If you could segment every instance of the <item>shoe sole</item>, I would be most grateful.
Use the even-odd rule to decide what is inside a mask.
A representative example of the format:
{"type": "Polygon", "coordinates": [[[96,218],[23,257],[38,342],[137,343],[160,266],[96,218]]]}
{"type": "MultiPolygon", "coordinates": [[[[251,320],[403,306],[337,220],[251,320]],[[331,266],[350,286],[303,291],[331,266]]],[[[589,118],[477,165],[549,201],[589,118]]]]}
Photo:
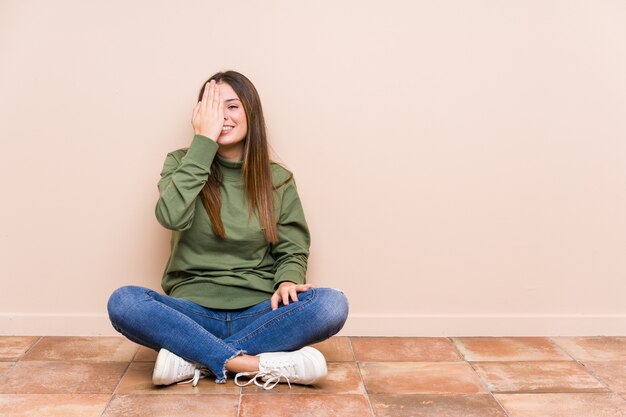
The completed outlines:
{"type": "Polygon", "coordinates": [[[319,377],[307,383],[308,384],[313,384],[324,381],[327,376],[327,369],[326,362],[325,358],[322,353],[313,347],[308,346],[301,349],[301,353],[305,356],[311,359],[319,376],[319,377]]]}
{"type": "Polygon", "coordinates": [[[155,365],[152,378],[153,385],[170,385],[164,381],[166,377],[165,372],[168,368],[168,363],[171,356],[169,351],[162,348],[159,352],[155,365]]]}

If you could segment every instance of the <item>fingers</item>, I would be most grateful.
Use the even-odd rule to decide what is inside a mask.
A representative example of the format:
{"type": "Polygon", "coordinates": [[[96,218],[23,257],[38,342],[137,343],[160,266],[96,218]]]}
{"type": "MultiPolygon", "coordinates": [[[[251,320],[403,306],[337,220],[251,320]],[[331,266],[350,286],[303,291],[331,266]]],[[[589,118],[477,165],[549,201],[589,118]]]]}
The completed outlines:
{"type": "Polygon", "coordinates": [[[221,97],[221,94],[220,97],[218,108],[218,116],[220,119],[224,119],[224,101],[221,97]]]}
{"type": "Polygon", "coordinates": [[[272,310],[277,309],[280,301],[285,306],[289,305],[291,301],[292,302],[299,302],[298,293],[305,292],[312,288],[316,287],[312,284],[296,285],[292,285],[280,286],[272,296],[270,300],[272,310]]]}
{"type": "Polygon", "coordinates": [[[290,293],[291,299],[295,302],[300,301],[298,300],[297,291],[298,293],[297,287],[291,287],[290,289],[290,293]]]}
{"type": "Polygon", "coordinates": [[[211,82],[207,82],[205,85],[201,102],[202,102],[202,106],[206,108],[206,105],[208,101],[209,96],[209,92],[211,88],[211,86],[212,80],[211,82]]]}
{"type": "Polygon", "coordinates": [[[208,88],[209,91],[205,105],[209,110],[212,106],[215,94],[215,82],[216,81],[212,80],[209,85],[208,88]]]}
{"type": "Polygon", "coordinates": [[[281,302],[285,306],[289,305],[289,297],[295,297],[294,301],[298,301],[294,285],[289,287],[280,287],[272,296],[270,300],[271,302],[271,306],[272,310],[276,310],[278,307],[278,303],[281,302]]]}
{"type": "Polygon", "coordinates": [[[220,101],[220,94],[219,87],[218,85],[214,85],[214,90],[213,103],[212,103],[215,109],[217,109],[218,106],[220,101]]]}
{"type": "Polygon", "coordinates": [[[298,285],[292,288],[295,288],[296,292],[300,293],[301,292],[305,292],[314,287],[312,284],[306,284],[302,285],[298,285]]]}
{"type": "Polygon", "coordinates": [[[192,115],[192,124],[196,134],[203,134],[216,142],[221,134],[224,121],[224,106],[223,99],[220,92],[220,89],[215,80],[211,80],[205,84],[201,99],[194,109],[192,115]]]}
{"type": "Polygon", "coordinates": [[[273,294],[270,300],[271,302],[271,308],[272,310],[276,310],[278,307],[278,303],[279,297],[277,292],[273,294]]]}
{"type": "Polygon", "coordinates": [[[281,289],[280,297],[283,299],[283,305],[289,306],[289,298],[291,298],[294,302],[298,301],[298,296],[296,290],[296,285],[291,285],[293,286],[282,288],[281,289]]]}
{"type": "Polygon", "coordinates": [[[224,109],[223,108],[223,102],[219,88],[219,86],[215,85],[214,89],[214,93],[213,100],[211,107],[213,111],[217,112],[218,120],[223,118],[223,114],[220,114],[220,108],[224,109]]]}

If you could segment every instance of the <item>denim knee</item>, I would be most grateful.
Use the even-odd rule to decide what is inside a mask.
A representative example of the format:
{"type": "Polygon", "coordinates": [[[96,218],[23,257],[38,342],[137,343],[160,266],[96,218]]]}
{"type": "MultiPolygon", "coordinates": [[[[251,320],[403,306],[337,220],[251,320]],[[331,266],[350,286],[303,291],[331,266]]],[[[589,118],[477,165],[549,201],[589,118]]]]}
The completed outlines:
{"type": "Polygon", "coordinates": [[[347,298],[344,293],[340,290],[332,288],[318,288],[316,290],[323,306],[324,306],[325,320],[327,326],[328,338],[339,332],[344,325],[347,319],[349,310],[349,304],[347,298]]]}
{"type": "Polygon", "coordinates": [[[146,290],[141,287],[135,286],[123,286],[114,291],[109,298],[107,305],[107,309],[110,320],[116,330],[118,330],[118,323],[122,322],[129,308],[136,304],[137,296],[141,294],[146,290]]]}

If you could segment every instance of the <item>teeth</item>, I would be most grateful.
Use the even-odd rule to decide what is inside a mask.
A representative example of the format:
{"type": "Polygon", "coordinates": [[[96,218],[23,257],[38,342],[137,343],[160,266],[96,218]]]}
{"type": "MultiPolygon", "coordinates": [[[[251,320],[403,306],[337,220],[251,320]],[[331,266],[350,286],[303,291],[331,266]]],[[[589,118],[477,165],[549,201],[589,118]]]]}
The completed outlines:
{"type": "Polygon", "coordinates": [[[221,129],[224,131],[225,130],[231,130],[234,128],[231,126],[225,126],[221,129]]]}

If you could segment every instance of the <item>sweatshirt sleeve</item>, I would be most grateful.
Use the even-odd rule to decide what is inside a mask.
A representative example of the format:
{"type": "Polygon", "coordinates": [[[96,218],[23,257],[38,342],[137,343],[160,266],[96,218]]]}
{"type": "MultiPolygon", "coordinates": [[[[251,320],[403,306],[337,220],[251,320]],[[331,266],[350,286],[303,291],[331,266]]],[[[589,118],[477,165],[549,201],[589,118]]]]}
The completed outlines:
{"type": "Polygon", "coordinates": [[[186,154],[182,158],[179,151],[169,153],[166,157],[160,179],[158,183],[159,195],[155,210],[156,217],[160,224],[169,229],[182,231],[190,228],[194,217],[195,200],[201,191],[208,178],[211,164],[218,149],[218,145],[210,139],[201,135],[195,135],[186,154]]]}
{"type": "Polygon", "coordinates": [[[274,290],[282,281],[289,281],[303,285],[306,281],[306,273],[310,243],[310,235],[294,180],[292,179],[284,185],[285,189],[282,195],[278,225],[278,242],[272,246],[272,252],[275,260],[274,271],[274,290]]]}

